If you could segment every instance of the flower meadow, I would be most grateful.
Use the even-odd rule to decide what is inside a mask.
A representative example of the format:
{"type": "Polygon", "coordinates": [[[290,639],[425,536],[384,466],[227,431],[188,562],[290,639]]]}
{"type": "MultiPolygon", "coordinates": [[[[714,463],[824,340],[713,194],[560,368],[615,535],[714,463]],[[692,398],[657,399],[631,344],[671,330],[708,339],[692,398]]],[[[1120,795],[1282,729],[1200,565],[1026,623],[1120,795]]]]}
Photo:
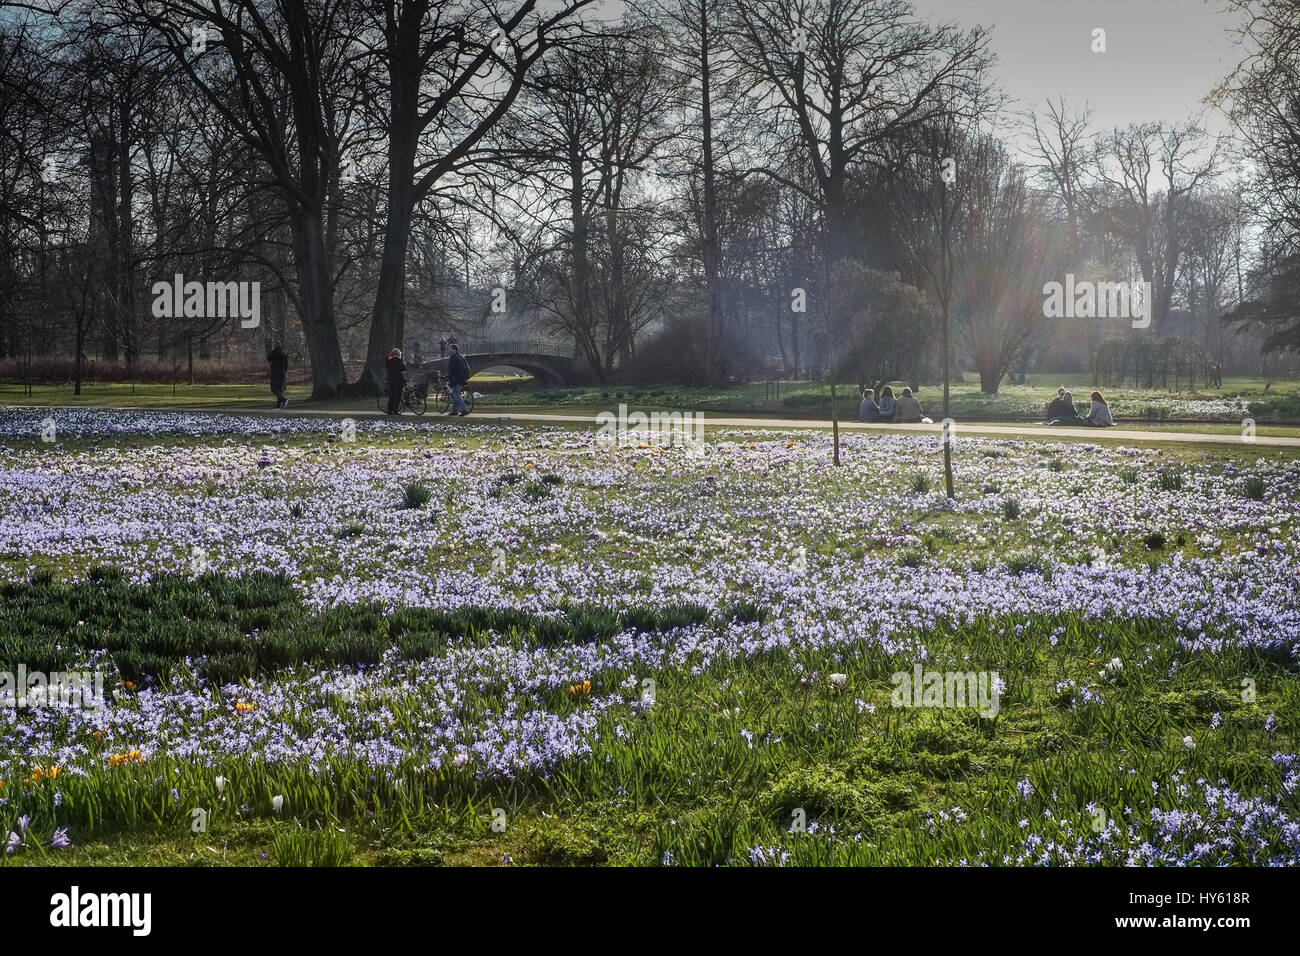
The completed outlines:
{"type": "Polygon", "coordinates": [[[88,410],[55,413],[56,440],[42,441],[44,411],[0,411],[0,673],[98,670],[111,690],[97,706],[0,706],[0,835],[5,863],[97,862],[145,840],[162,861],[345,863],[1143,865],[1300,863],[1297,737],[1300,643],[1300,462],[1273,449],[957,439],[955,502],[945,498],[936,436],[852,434],[836,469],[826,434],[711,430],[703,444],[602,443],[593,429],[482,422],[356,422],[354,440],[332,419],[88,410]],[[896,706],[894,674],[917,669],[997,674],[999,707],[896,706]]]}

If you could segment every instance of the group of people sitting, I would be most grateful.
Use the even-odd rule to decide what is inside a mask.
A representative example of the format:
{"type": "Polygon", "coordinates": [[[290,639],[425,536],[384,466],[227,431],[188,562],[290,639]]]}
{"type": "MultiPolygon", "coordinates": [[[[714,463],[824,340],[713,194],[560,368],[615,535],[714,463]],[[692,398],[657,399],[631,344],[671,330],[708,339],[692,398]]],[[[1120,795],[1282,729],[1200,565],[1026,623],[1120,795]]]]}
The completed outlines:
{"type": "MultiPolygon", "coordinates": [[[[858,420],[864,422],[929,423],[911,388],[904,388],[896,399],[891,386],[887,385],[882,390],[878,401],[872,388],[863,389],[858,420]]],[[[1050,425],[1076,425],[1111,426],[1115,424],[1107,401],[1099,389],[1091,392],[1091,405],[1087,415],[1080,415],[1074,406],[1072,393],[1060,386],[1055,397],[1047,406],[1046,423],[1050,425]]]]}
{"type": "Polygon", "coordinates": [[[896,399],[891,386],[887,385],[882,388],[878,403],[873,389],[864,389],[859,411],[859,422],[887,422],[910,423],[929,422],[911,388],[906,386],[896,399]]]}
{"type": "Polygon", "coordinates": [[[1074,405],[1072,393],[1060,386],[1055,397],[1047,406],[1046,421],[1047,425],[1075,425],[1110,426],[1115,424],[1108,403],[1100,391],[1093,390],[1090,397],[1091,403],[1090,410],[1086,416],[1080,416],[1074,405]]]}

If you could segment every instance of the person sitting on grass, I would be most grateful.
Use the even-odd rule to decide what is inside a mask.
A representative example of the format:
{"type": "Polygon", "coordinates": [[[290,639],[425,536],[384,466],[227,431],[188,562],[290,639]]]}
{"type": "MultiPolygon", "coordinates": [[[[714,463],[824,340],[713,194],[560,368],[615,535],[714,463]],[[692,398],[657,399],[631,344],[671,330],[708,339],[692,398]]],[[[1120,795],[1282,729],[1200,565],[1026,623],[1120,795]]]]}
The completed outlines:
{"type": "Polygon", "coordinates": [[[1111,426],[1115,424],[1110,410],[1107,401],[1099,390],[1094,390],[1091,394],[1091,406],[1088,415],[1082,419],[1083,423],[1093,426],[1111,426]]]}
{"type": "Polygon", "coordinates": [[[885,385],[882,390],[878,406],[879,410],[879,421],[886,422],[893,422],[898,404],[893,392],[892,386],[885,385]]]}
{"type": "Polygon", "coordinates": [[[880,409],[875,400],[873,389],[868,388],[863,390],[863,395],[859,411],[859,422],[874,422],[880,420],[880,409]]]}
{"type": "Polygon", "coordinates": [[[906,386],[897,401],[894,421],[904,423],[920,423],[924,417],[923,411],[911,388],[906,386]]]}
{"type": "Polygon", "coordinates": [[[1066,416],[1065,397],[1067,393],[1064,387],[1058,387],[1056,395],[1047,405],[1045,421],[1051,423],[1066,416]]]}
{"type": "MultiPolygon", "coordinates": [[[[1084,421],[1074,406],[1072,392],[1067,390],[1059,400],[1058,413],[1053,417],[1049,417],[1047,425],[1069,425],[1080,424],[1084,421]]],[[[1052,405],[1058,405],[1055,400],[1052,405]]]]}

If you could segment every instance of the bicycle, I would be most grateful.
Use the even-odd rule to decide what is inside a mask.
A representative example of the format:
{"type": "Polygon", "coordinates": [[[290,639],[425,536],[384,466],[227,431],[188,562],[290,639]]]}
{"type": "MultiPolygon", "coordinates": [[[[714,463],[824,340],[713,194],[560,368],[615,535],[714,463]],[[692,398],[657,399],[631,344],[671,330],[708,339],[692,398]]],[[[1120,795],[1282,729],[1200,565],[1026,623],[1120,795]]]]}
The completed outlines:
{"type": "MultiPolygon", "coordinates": [[[[408,382],[404,386],[397,412],[400,416],[404,410],[408,410],[417,416],[423,416],[427,406],[427,385],[408,382]]],[[[377,397],[377,406],[381,412],[387,413],[388,409],[389,394],[386,388],[377,397]]]]}
{"type": "MultiPolygon", "coordinates": [[[[445,382],[439,380],[434,387],[434,403],[435,411],[440,414],[445,414],[452,406],[449,385],[445,382]]],[[[475,403],[473,393],[466,387],[461,388],[461,398],[469,412],[473,411],[475,403]]]]}

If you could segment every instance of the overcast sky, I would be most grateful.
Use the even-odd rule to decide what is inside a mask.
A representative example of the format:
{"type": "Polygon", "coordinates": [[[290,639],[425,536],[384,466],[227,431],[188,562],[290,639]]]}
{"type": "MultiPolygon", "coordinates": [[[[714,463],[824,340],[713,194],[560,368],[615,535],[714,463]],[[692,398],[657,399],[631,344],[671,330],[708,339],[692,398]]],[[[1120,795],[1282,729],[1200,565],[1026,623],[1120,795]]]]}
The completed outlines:
{"type": "MultiPolygon", "coordinates": [[[[1094,108],[1093,125],[1105,129],[1135,122],[1183,120],[1206,109],[1200,102],[1220,78],[1232,69],[1242,56],[1231,29],[1237,20],[1224,11],[1224,0],[912,0],[925,19],[951,21],[964,25],[982,24],[992,27],[991,47],[998,56],[996,72],[1006,93],[1020,102],[1015,107],[1041,109],[1045,98],[1064,95],[1073,108],[1081,107],[1086,100],[1094,108]],[[1107,53],[1091,52],[1093,28],[1106,29],[1107,53]]],[[[1227,130],[1227,124],[1214,111],[1205,111],[1205,127],[1214,132],[1227,130]]]]}

